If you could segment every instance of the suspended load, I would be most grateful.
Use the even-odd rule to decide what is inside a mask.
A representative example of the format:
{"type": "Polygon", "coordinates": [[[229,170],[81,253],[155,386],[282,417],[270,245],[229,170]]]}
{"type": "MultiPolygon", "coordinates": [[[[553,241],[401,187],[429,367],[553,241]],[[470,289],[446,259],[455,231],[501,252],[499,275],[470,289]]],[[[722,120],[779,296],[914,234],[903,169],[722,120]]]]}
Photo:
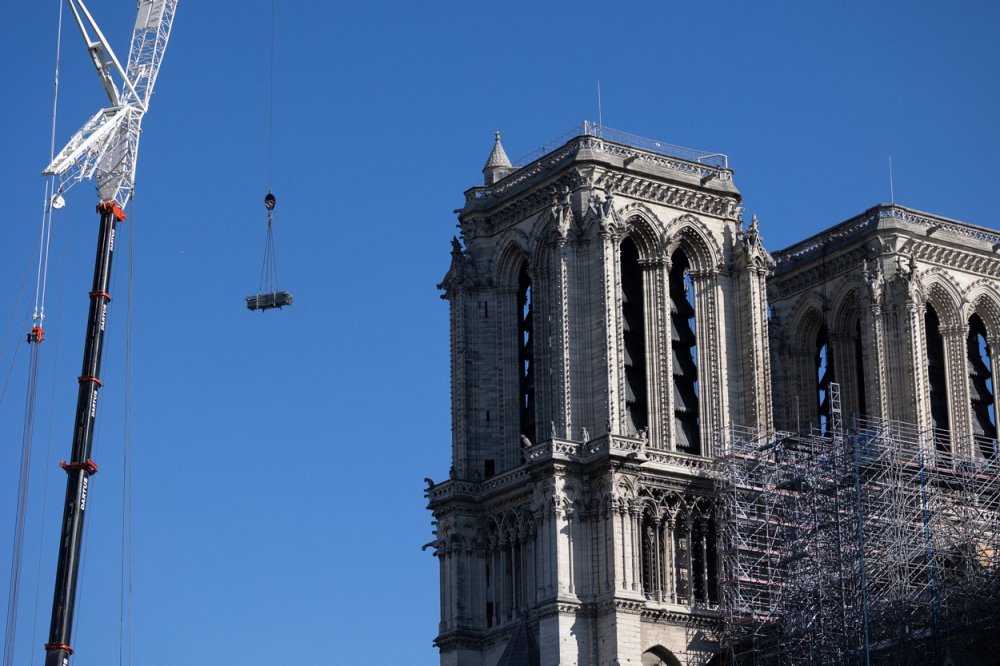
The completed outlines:
{"type": "Polygon", "coordinates": [[[276,263],[273,236],[273,213],[276,203],[276,197],[269,191],[264,199],[264,204],[267,211],[267,229],[264,258],[262,266],[260,284],[257,294],[245,298],[248,310],[267,310],[292,305],[293,297],[289,292],[277,290],[276,263]]]}

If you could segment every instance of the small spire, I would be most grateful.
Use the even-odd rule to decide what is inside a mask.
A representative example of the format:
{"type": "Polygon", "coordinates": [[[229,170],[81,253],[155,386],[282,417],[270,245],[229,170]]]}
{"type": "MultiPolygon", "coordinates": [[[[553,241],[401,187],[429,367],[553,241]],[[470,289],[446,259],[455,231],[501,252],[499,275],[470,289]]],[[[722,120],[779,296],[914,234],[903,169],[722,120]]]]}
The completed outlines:
{"type": "Polygon", "coordinates": [[[500,131],[495,132],[495,144],[483,169],[484,177],[484,181],[486,185],[491,185],[515,170],[512,165],[501,143],[500,131]]]}
{"type": "Polygon", "coordinates": [[[484,169],[499,167],[511,167],[512,165],[501,143],[501,135],[499,131],[495,131],[495,143],[484,169]]]}

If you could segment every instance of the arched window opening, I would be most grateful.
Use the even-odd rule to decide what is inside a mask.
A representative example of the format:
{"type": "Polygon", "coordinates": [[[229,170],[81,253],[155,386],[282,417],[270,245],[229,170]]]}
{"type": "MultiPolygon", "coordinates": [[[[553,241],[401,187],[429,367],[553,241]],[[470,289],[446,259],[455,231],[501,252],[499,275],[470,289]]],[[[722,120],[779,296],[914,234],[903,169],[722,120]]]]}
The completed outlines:
{"type": "Polygon", "coordinates": [[[621,288],[626,416],[630,434],[636,435],[647,428],[648,424],[644,296],[643,277],[639,261],[638,249],[632,239],[626,238],[621,245],[621,288]]]}
{"type": "Polygon", "coordinates": [[[987,341],[985,324],[976,313],[969,318],[969,329],[967,343],[970,396],[974,440],[982,454],[987,457],[995,457],[997,453],[997,430],[995,408],[995,397],[992,373],[991,351],[987,341]]]}
{"type": "Polygon", "coordinates": [[[697,364],[697,343],[693,285],[688,258],[681,249],[673,254],[669,278],[669,284],[672,332],[675,434],[677,450],[695,454],[701,454],[698,369],[697,364]]]}
{"type": "Polygon", "coordinates": [[[717,578],[718,578],[714,522],[708,518],[699,518],[694,521],[692,529],[691,556],[692,569],[691,573],[693,592],[693,602],[700,604],[714,604],[718,602],[717,578]]]}
{"type": "Polygon", "coordinates": [[[667,649],[661,646],[655,646],[642,654],[641,659],[641,666],[680,666],[680,662],[674,654],[667,649]]]}
{"type": "Polygon", "coordinates": [[[946,378],[944,341],[940,332],[940,321],[934,308],[928,305],[925,315],[925,329],[932,427],[935,431],[935,441],[938,449],[946,452],[951,450],[949,423],[948,394],[946,378]]]}
{"type": "Polygon", "coordinates": [[[666,516],[656,516],[648,510],[643,513],[641,524],[641,566],[642,588],[645,597],[655,601],[688,605],[701,604],[718,604],[719,594],[717,539],[717,528],[712,518],[698,515],[683,515],[674,520],[666,516]]]}
{"type": "Polygon", "coordinates": [[[519,394],[519,405],[521,434],[533,443],[536,443],[535,409],[534,341],[533,320],[533,299],[532,284],[526,266],[522,266],[519,274],[517,291],[519,394]]]}
{"type": "Polygon", "coordinates": [[[527,592],[524,539],[518,532],[517,526],[505,520],[503,525],[492,524],[486,551],[485,572],[485,618],[487,627],[500,626],[522,614],[526,603],[527,592]]]}
{"type": "Polygon", "coordinates": [[[831,413],[830,384],[835,381],[829,336],[827,327],[823,324],[817,336],[815,363],[817,383],[816,388],[816,396],[818,409],[819,427],[821,432],[826,433],[830,425],[831,413]]]}
{"type": "Polygon", "coordinates": [[[858,414],[862,416],[867,415],[867,400],[865,378],[864,358],[860,317],[856,322],[854,342],[855,370],[855,380],[857,388],[857,394],[858,402],[857,406],[858,414]]]}
{"type": "Polygon", "coordinates": [[[663,542],[659,521],[655,520],[650,513],[644,512],[641,525],[642,533],[642,551],[641,555],[642,583],[643,591],[647,598],[655,598],[662,593],[662,586],[661,582],[663,578],[662,562],[663,542]]]}

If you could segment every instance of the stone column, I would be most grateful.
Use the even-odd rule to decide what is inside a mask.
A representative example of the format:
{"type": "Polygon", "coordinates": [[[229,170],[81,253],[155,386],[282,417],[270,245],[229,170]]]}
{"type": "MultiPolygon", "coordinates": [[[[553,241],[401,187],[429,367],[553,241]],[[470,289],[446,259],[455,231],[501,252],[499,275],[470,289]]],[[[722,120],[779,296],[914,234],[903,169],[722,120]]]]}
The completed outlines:
{"type": "Polygon", "coordinates": [[[952,452],[965,456],[974,454],[972,441],[971,402],[969,391],[969,378],[967,354],[968,324],[964,322],[950,327],[940,327],[945,349],[947,385],[949,398],[949,416],[952,435],[952,452]]]}
{"type": "MultiPolygon", "coordinates": [[[[551,344],[545,355],[549,371],[543,372],[536,364],[536,383],[550,383],[548,378],[551,377],[551,400],[548,395],[549,390],[536,393],[536,400],[542,400],[542,424],[552,423],[557,435],[567,439],[573,439],[572,372],[569,267],[569,254],[565,237],[553,243],[551,276],[552,286],[550,292],[552,301],[547,311],[551,313],[546,325],[551,326],[550,336],[551,344]]],[[[538,349],[546,346],[535,342],[538,349]]],[[[543,440],[539,429],[538,439],[543,440]]],[[[543,318],[537,317],[536,322],[543,318]]]]}

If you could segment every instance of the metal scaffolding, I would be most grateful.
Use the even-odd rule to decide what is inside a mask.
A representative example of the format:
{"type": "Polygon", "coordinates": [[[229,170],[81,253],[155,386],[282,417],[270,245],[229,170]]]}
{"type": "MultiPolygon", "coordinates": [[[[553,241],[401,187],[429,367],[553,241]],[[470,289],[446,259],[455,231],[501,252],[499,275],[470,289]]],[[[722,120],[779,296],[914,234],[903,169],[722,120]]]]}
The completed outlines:
{"type": "Polygon", "coordinates": [[[723,626],[721,644],[730,662],[742,664],[941,664],[949,656],[958,663],[963,655],[997,654],[1000,638],[1000,459],[982,456],[979,449],[965,457],[943,451],[935,434],[901,422],[856,420],[846,430],[840,423],[838,386],[835,391],[827,432],[785,433],[734,427],[717,434],[718,490],[724,506],[720,549],[723,626]]]}

